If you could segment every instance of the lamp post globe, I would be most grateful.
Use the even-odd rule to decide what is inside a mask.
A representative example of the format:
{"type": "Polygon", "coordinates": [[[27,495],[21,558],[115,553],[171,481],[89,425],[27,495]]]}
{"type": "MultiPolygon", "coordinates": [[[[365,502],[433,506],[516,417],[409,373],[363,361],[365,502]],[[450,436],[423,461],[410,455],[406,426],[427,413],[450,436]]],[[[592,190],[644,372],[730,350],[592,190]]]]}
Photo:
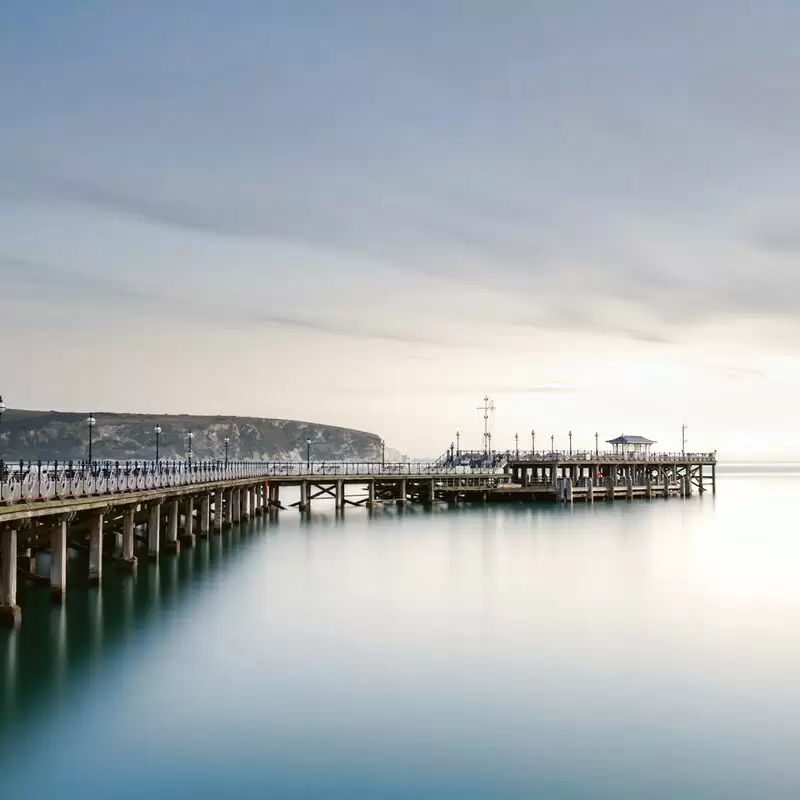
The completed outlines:
{"type": "Polygon", "coordinates": [[[191,461],[192,457],[192,445],[194,434],[191,430],[188,433],[188,460],[191,461]]]}
{"type": "Polygon", "coordinates": [[[225,438],[224,436],[225,454],[225,465],[227,468],[228,460],[228,452],[229,448],[230,438],[226,436],[225,438]]]}
{"type": "Polygon", "coordinates": [[[153,429],[155,434],[156,440],[155,457],[157,465],[160,458],[159,446],[160,440],[160,435],[162,431],[161,426],[157,424],[153,429]]]}
{"type": "Polygon", "coordinates": [[[307,469],[310,469],[311,457],[311,439],[307,437],[307,469]]]}

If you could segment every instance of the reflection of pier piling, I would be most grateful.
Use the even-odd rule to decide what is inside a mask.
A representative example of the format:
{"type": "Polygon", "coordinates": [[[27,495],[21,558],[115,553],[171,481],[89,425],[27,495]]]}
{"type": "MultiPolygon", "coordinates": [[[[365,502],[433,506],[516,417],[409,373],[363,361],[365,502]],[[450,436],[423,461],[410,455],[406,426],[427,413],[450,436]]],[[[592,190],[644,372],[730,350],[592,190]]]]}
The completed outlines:
{"type": "Polygon", "coordinates": [[[392,464],[312,463],[308,465],[279,463],[220,465],[192,465],[180,473],[155,464],[74,471],[53,465],[30,465],[10,474],[0,466],[0,624],[14,627],[22,617],[17,602],[18,578],[49,587],[54,602],[64,603],[67,595],[67,562],[69,549],[84,554],[88,559],[87,584],[99,585],[108,565],[134,573],[141,553],[156,561],[195,543],[195,538],[214,538],[249,518],[288,510],[281,502],[281,488],[299,489],[300,500],[288,505],[308,514],[314,504],[328,499],[340,515],[349,507],[416,504],[429,507],[437,502],[486,501],[571,502],[685,496],[715,488],[715,455],[550,453],[456,454],[452,452],[436,462],[392,464]],[[50,563],[49,575],[36,573],[36,555],[47,552],[50,563]]]}

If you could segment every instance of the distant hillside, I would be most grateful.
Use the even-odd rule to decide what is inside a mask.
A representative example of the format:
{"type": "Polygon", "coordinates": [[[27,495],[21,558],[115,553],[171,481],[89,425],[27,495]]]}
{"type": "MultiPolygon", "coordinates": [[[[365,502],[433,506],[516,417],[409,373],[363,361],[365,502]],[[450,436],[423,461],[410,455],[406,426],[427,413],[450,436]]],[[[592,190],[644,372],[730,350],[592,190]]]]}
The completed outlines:
{"type": "MultiPolygon", "coordinates": [[[[230,437],[229,459],[306,460],[307,438],[312,442],[312,459],[317,460],[379,460],[381,452],[380,437],[376,434],[341,427],[291,420],[212,416],[126,414],[95,412],[96,425],[93,431],[93,459],[142,460],[154,458],[156,437],[153,429],[156,424],[161,425],[160,457],[166,459],[185,458],[189,431],[193,431],[192,452],[196,459],[223,459],[225,452],[224,437],[230,437]]],[[[88,428],[85,421],[88,414],[8,409],[0,421],[0,458],[7,460],[81,460],[87,457],[88,428]]]]}

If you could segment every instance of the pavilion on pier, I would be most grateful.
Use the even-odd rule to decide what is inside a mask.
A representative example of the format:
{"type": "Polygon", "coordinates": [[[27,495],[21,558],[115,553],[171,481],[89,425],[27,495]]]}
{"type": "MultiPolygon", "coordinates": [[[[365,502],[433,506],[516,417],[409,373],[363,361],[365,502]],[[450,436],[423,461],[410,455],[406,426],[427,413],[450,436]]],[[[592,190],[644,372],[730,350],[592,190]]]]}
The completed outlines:
{"type": "Polygon", "coordinates": [[[645,456],[649,455],[652,445],[657,442],[638,435],[628,435],[622,434],[618,437],[607,441],[607,443],[612,445],[614,454],[622,455],[645,456]]]}

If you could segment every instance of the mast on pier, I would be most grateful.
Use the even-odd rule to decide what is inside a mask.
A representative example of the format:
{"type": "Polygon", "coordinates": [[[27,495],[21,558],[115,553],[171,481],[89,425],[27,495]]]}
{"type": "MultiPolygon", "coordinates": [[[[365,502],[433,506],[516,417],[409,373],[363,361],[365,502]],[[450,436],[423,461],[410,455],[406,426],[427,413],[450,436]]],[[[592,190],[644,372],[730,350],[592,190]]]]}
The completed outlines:
{"type": "Polygon", "coordinates": [[[491,436],[489,420],[495,409],[494,401],[490,399],[488,395],[484,395],[484,405],[476,409],[484,412],[484,423],[483,444],[484,454],[486,458],[490,453],[490,448],[491,436]]]}

